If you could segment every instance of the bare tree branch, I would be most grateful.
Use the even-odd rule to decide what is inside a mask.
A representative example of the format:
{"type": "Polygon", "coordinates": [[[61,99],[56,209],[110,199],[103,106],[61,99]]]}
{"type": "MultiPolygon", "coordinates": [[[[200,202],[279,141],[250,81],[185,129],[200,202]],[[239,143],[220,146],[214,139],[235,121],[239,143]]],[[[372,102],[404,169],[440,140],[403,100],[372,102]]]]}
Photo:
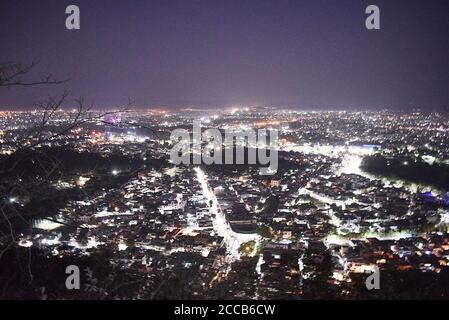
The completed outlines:
{"type": "Polygon", "coordinates": [[[26,86],[44,85],[55,84],[60,84],[68,81],[70,79],[59,80],[50,75],[47,75],[38,80],[31,81],[23,78],[38,64],[36,63],[27,64],[17,63],[0,63],[0,87],[26,86]]]}
{"type": "MultiPolygon", "coordinates": [[[[13,140],[13,152],[0,158],[0,174],[11,172],[16,168],[17,164],[28,156],[28,151],[34,151],[45,145],[65,136],[73,130],[89,123],[102,122],[108,116],[128,112],[133,102],[129,100],[127,105],[112,111],[96,111],[92,105],[87,106],[82,98],[74,100],[75,111],[63,111],[63,107],[67,104],[68,93],[64,91],[63,95],[51,96],[44,101],[35,103],[34,107],[42,113],[33,126],[27,130],[22,130],[18,136],[13,140]],[[68,116],[68,120],[62,123],[56,122],[62,113],[68,116]]],[[[7,203],[3,196],[21,192],[20,182],[13,185],[0,186],[2,194],[0,200],[0,224],[6,227],[0,240],[0,258],[18,239],[20,235],[14,231],[14,222],[10,219],[17,217],[23,221],[28,222],[12,203],[7,203]]],[[[26,77],[36,64],[6,63],[0,63],[0,89],[15,86],[28,86],[58,84],[66,82],[67,80],[60,81],[49,75],[35,81],[26,80],[26,77]]],[[[43,174],[41,180],[35,182],[32,186],[37,186],[45,180],[49,181],[61,164],[57,159],[52,159],[49,155],[42,153],[43,159],[36,159],[38,165],[43,174]]],[[[29,255],[27,271],[31,282],[33,278],[31,267],[31,255],[29,255]]]]}

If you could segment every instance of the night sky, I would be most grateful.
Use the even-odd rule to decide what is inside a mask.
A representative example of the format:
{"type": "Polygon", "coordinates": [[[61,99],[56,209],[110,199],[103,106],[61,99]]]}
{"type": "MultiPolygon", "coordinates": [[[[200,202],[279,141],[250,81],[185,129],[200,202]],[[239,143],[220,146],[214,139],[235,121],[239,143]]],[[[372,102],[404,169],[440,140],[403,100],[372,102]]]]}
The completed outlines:
{"type": "Polygon", "coordinates": [[[416,107],[429,108],[449,105],[449,0],[393,1],[369,0],[292,0],[207,0],[202,1],[184,0],[121,0],[51,0],[0,0],[0,62],[39,62],[33,76],[51,74],[61,79],[72,78],[69,82],[60,85],[8,89],[0,88],[0,109],[29,109],[33,102],[68,90],[73,98],[82,97],[102,108],[126,103],[131,97],[139,107],[165,106],[174,108],[192,106],[208,108],[238,105],[263,105],[286,106],[305,109],[347,109],[416,107]],[[379,5],[381,12],[381,31],[368,31],[365,27],[365,7],[370,4],[379,5]],[[79,5],[81,13],[81,31],[65,30],[65,7],[70,4],[79,5]]]}

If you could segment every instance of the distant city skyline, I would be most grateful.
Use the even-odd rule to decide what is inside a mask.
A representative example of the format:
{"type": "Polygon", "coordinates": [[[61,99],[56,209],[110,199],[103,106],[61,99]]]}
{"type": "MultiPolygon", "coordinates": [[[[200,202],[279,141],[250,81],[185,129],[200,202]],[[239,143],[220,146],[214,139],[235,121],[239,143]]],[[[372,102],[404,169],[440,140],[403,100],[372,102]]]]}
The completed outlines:
{"type": "Polygon", "coordinates": [[[271,1],[259,0],[237,1],[86,1],[65,1],[46,0],[38,2],[18,1],[3,1],[0,5],[0,62],[39,62],[29,77],[36,78],[50,74],[59,79],[71,78],[68,82],[59,85],[12,88],[2,88],[0,92],[0,110],[30,110],[35,102],[68,90],[71,98],[81,97],[98,108],[109,108],[125,104],[131,97],[135,106],[177,108],[189,106],[212,108],[239,106],[271,106],[304,109],[371,109],[438,108],[449,105],[449,34],[449,1],[389,1],[381,0],[359,1],[271,1]],[[81,13],[81,30],[65,30],[65,8],[71,4],[79,5],[81,13]],[[365,8],[372,3],[380,7],[381,14],[381,30],[365,29],[365,8]]]}

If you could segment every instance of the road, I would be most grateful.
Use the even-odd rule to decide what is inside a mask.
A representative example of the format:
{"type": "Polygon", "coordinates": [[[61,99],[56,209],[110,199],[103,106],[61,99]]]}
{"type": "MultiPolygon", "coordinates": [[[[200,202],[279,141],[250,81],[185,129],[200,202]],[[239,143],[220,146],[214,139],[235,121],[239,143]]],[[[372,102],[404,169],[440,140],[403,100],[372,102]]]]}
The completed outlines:
{"type": "Polygon", "coordinates": [[[240,258],[239,248],[244,242],[253,241],[259,242],[260,236],[256,234],[240,234],[232,230],[223,212],[221,211],[220,206],[216,197],[212,191],[208,183],[207,176],[201,168],[195,168],[197,179],[201,186],[203,194],[206,200],[212,215],[214,216],[213,221],[213,228],[218,235],[224,238],[224,242],[226,246],[228,262],[234,261],[240,258]]]}

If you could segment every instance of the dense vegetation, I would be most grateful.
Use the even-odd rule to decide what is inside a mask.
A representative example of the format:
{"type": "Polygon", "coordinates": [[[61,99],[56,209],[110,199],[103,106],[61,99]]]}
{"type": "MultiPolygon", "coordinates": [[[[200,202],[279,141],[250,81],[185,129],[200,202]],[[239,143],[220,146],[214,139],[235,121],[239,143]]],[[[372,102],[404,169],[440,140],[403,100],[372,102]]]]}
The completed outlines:
{"type": "Polygon", "coordinates": [[[403,179],[420,184],[430,185],[445,190],[449,190],[449,166],[444,164],[435,164],[431,165],[421,160],[402,159],[398,158],[393,159],[385,157],[381,155],[366,156],[362,163],[361,168],[365,171],[373,174],[403,179]]]}

